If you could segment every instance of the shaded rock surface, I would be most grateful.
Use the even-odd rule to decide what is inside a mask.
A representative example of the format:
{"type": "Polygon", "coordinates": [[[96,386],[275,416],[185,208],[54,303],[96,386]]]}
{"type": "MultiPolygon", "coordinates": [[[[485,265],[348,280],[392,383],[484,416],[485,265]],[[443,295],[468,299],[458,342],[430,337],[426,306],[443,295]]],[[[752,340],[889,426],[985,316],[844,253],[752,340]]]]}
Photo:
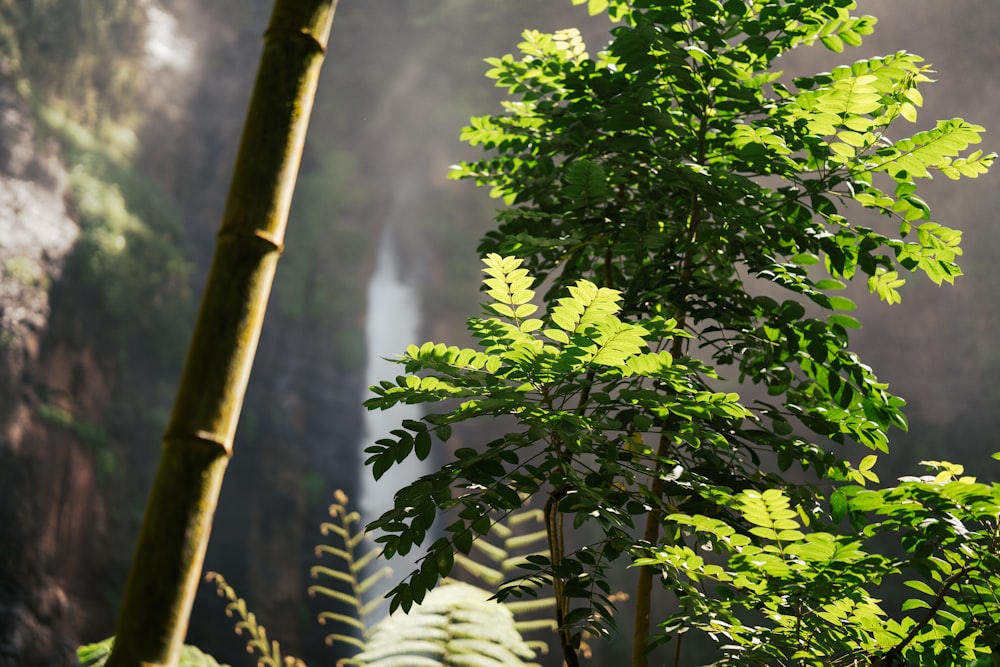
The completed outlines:
{"type": "Polygon", "coordinates": [[[59,582],[49,575],[55,554],[44,534],[50,525],[45,494],[55,491],[51,473],[59,469],[39,448],[38,428],[31,415],[39,400],[36,377],[43,337],[50,322],[49,286],[58,276],[80,230],[66,207],[66,173],[54,145],[39,138],[30,109],[18,97],[10,81],[0,80],[0,245],[0,455],[0,667],[37,667],[75,664],[71,616],[67,596],[59,582]]]}

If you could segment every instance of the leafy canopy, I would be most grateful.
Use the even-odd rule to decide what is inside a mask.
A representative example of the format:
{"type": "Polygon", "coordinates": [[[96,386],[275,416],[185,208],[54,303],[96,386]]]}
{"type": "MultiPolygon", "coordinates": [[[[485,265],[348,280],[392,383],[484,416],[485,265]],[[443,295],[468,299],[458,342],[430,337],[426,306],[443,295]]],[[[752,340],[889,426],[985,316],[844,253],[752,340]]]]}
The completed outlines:
{"type": "MultiPolygon", "coordinates": [[[[488,293],[494,300],[487,307],[498,316],[469,320],[469,331],[479,342],[481,350],[429,343],[408,348],[404,363],[408,374],[372,387],[378,396],[365,403],[370,408],[387,409],[397,404],[460,400],[456,409],[409,422],[366,450],[376,477],[414,452],[421,460],[430,454],[432,435],[447,441],[453,424],[475,418],[515,415],[522,429],[505,435],[480,451],[464,447],[455,451],[455,460],[399,492],[396,507],[374,524],[388,534],[381,537],[386,555],[403,554],[422,542],[439,510],[458,509],[458,518],[445,528],[449,536],[435,540],[419,574],[395,590],[394,605],[409,606],[451,569],[455,551],[468,555],[475,535],[485,534],[492,525],[490,509],[511,511],[522,506],[522,494],[537,494],[546,483],[561,488],[558,512],[572,515],[576,526],[595,520],[609,536],[605,543],[585,553],[594,566],[618,556],[631,540],[632,516],[645,514],[647,505],[624,489],[634,487],[647,469],[641,459],[648,455],[636,425],[648,427],[669,413],[684,419],[691,426],[677,431],[695,441],[714,437],[722,446],[725,429],[750,416],[734,394],[707,390],[698,379],[712,372],[695,360],[676,361],[665,347],[678,332],[675,321],[658,318],[628,323],[618,318],[620,293],[580,279],[543,319],[536,319],[531,281],[517,259],[490,255],[484,260],[488,293]],[[578,401],[582,392],[590,397],[585,404],[578,401]],[[675,396],[665,402],[665,391],[675,396]]],[[[550,566],[548,558],[538,556],[529,570],[550,566]]]]}
{"type": "Polygon", "coordinates": [[[905,428],[904,404],[849,347],[854,302],[839,293],[855,279],[888,304],[898,303],[908,274],[922,274],[937,284],[958,278],[961,233],[935,221],[917,188],[935,174],[951,179],[983,175],[996,157],[975,148],[984,128],[956,118],[913,133],[929,68],[907,51],[858,61],[811,77],[788,78],[775,65],[780,55],[817,44],[839,53],[873,31],[875,18],[853,15],[854,0],[588,0],[587,9],[620,20],[607,47],[591,56],[578,31],[524,32],[519,54],[490,58],[488,76],[511,95],[498,113],[473,118],[461,136],[489,155],[453,168],[452,177],[472,180],[505,201],[496,228],[483,239],[488,317],[469,320],[476,348],[414,344],[400,361],[407,373],[377,386],[368,408],[450,401],[367,449],[376,478],[411,455],[429,457],[435,437],[447,442],[453,424],[475,418],[512,416],[510,431],[481,448],[459,447],[440,468],[399,492],[395,508],[375,522],[389,556],[423,543],[436,516],[447,515],[445,535],[432,543],[419,571],[393,591],[395,606],[416,603],[490,525],[489,510],[513,511],[527,494],[545,497],[550,556],[533,558],[524,574],[501,587],[500,596],[532,592],[535,581],[552,582],[565,659],[572,667],[582,628],[599,634],[614,629],[607,569],[622,556],[640,565],[632,664],[645,664],[650,593],[654,573],[683,610],[664,623],[654,642],[677,641],[693,629],[720,640],[722,660],[746,665],[793,657],[807,665],[860,659],[931,664],[942,656],[965,660],[992,642],[989,569],[965,565],[958,544],[919,526],[932,525],[982,539],[984,558],[993,558],[997,508],[991,487],[978,488],[970,505],[952,499],[951,481],[907,483],[878,492],[858,488],[877,479],[871,454],[855,465],[837,444],[852,443],[886,453],[891,427],[905,428]],[[925,616],[912,601],[892,627],[867,585],[910,567],[932,593],[925,616]],[[908,536],[898,560],[861,549],[871,534],[899,529],[908,536]],[[954,573],[978,574],[979,606],[954,595],[954,573]],[[812,473],[833,495],[785,473],[795,466],[812,473]],[[532,286],[537,278],[549,287],[538,309],[532,286]],[[698,547],[711,548],[723,561],[699,561],[698,547]],[[583,530],[571,541],[563,522],[583,530]],[[746,388],[744,401],[731,391],[738,382],[746,388]]]}

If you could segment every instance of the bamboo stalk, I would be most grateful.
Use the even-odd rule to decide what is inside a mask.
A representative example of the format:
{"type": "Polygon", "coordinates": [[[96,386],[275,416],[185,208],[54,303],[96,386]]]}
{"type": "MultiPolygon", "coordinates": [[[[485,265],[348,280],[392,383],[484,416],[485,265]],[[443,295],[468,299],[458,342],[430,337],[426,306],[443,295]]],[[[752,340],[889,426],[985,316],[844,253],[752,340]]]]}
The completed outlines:
{"type": "Polygon", "coordinates": [[[118,619],[114,649],[108,667],[172,667],[177,664],[199,580],[221,484],[232,451],[235,432],[282,243],[313,100],[338,0],[276,0],[264,41],[264,46],[208,279],[162,449],[161,458],[146,509],[118,619]]]}

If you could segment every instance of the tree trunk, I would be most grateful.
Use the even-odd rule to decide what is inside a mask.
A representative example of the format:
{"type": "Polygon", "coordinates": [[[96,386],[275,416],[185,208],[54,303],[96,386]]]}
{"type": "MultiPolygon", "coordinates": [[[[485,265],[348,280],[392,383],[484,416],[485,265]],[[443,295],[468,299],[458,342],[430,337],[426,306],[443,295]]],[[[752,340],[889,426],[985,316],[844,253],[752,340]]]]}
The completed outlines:
{"type": "Polygon", "coordinates": [[[118,619],[114,649],[108,667],[172,667],[177,663],[199,580],[222,479],[232,451],[233,440],[283,238],[311,108],[337,0],[277,0],[264,39],[264,47],[209,276],[170,421],[163,442],[161,458],[144,517],[118,619]]]}

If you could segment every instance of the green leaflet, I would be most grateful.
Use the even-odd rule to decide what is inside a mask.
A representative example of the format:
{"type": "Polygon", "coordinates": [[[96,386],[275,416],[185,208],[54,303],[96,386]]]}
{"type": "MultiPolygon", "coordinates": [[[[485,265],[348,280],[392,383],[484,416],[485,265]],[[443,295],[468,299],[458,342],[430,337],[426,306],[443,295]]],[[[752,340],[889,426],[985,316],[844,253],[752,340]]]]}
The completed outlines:
{"type": "MultiPolygon", "coordinates": [[[[971,124],[961,119],[955,119],[946,121],[938,121],[936,129],[917,133],[909,138],[898,141],[889,147],[884,147],[877,151],[866,167],[873,171],[885,172],[898,181],[909,178],[926,178],[930,176],[929,169],[939,169],[945,166],[951,166],[954,158],[971,145],[980,143],[983,127],[971,124]]],[[[983,159],[981,154],[972,159],[982,161],[984,170],[992,163],[993,155],[983,159]]],[[[976,169],[971,169],[969,175],[974,178],[981,172],[976,169]]]]}
{"type": "MultiPolygon", "coordinates": [[[[78,647],[77,654],[82,667],[103,667],[110,655],[114,641],[114,636],[103,641],[78,647]]],[[[183,645],[177,667],[229,667],[219,663],[211,656],[204,653],[196,647],[188,645],[183,645]]]]}

